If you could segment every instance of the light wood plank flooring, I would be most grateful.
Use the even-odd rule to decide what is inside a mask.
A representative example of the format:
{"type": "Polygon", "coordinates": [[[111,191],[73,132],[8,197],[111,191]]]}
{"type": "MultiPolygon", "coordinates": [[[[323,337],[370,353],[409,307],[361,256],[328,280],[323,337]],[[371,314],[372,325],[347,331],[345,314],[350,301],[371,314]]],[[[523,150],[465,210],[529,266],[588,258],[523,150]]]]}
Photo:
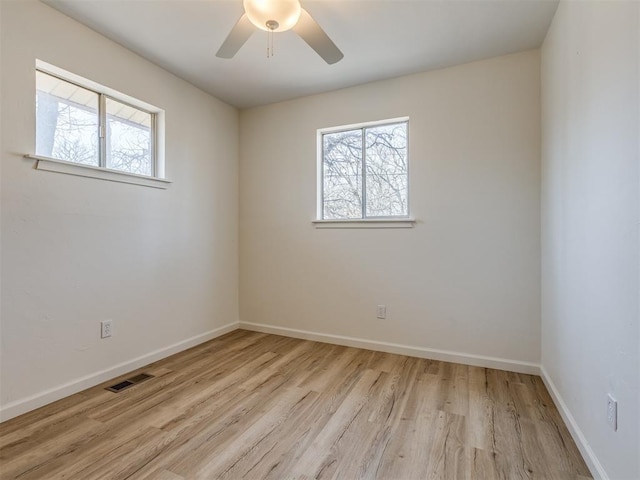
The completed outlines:
{"type": "Polygon", "coordinates": [[[306,341],[239,330],[134,372],[149,372],[157,377],[119,393],[106,392],[104,384],[64,399],[0,425],[0,466],[2,479],[149,479],[168,480],[201,479],[388,479],[585,479],[591,476],[539,377],[306,341]]]}

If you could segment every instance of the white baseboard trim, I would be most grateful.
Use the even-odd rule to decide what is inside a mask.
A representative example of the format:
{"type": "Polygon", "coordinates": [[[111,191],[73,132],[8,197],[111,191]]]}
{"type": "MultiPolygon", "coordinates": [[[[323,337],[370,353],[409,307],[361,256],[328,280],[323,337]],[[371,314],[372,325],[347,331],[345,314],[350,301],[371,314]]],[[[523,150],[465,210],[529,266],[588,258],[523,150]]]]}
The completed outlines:
{"type": "Polygon", "coordinates": [[[154,351],[103,370],[85,376],[62,385],[10,403],[0,408],[0,421],[4,421],[30,411],[104,382],[108,380],[172,355],[240,328],[238,322],[234,322],[154,351]]]}
{"type": "Polygon", "coordinates": [[[540,367],[540,375],[574,440],[591,473],[596,480],[609,480],[607,473],[591,448],[589,443],[577,423],[545,368],[542,364],[540,367]]]}
{"type": "Polygon", "coordinates": [[[379,351],[430,359],[496,369],[536,375],[540,374],[539,365],[534,363],[470,354],[384,342],[339,335],[327,334],[295,329],[241,321],[238,327],[247,330],[327,343],[379,351]]]}

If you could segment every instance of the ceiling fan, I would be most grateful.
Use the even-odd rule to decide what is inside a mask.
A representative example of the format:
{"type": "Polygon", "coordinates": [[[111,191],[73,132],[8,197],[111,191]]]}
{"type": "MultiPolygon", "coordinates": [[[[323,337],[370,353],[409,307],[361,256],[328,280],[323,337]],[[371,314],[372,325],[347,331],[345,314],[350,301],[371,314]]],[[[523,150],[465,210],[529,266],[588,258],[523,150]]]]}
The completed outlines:
{"type": "Polygon", "coordinates": [[[230,59],[235,55],[253,33],[257,27],[270,33],[269,39],[268,56],[272,55],[273,47],[273,33],[283,32],[292,29],[296,33],[329,64],[333,64],[342,59],[344,55],[307,11],[301,7],[299,0],[242,0],[245,11],[226,38],[216,54],[217,57],[230,59]]]}

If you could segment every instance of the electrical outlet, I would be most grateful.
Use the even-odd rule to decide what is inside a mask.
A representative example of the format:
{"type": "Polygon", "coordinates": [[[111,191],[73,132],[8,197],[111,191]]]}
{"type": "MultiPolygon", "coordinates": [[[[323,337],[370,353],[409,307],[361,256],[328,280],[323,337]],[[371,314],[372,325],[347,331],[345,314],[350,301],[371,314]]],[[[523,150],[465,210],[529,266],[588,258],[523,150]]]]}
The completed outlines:
{"type": "Polygon", "coordinates": [[[385,305],[378,305],[377,308],[377,318],[380,319],[386,319],[387,312],[386,307],[385,305]]]}
{"type": "Polygon", "coordinates": [[[105,321],[101,321],[101,338],[105,338],[113,336],[112,335],[112,320],[103,320],[105,321]]]}
{"type": "Polygon", "coordinates": [[[617,401],[613,398],[611,394],[607,394],[607,422],[611,427],[615,431],[617,431],[617,401]]]}

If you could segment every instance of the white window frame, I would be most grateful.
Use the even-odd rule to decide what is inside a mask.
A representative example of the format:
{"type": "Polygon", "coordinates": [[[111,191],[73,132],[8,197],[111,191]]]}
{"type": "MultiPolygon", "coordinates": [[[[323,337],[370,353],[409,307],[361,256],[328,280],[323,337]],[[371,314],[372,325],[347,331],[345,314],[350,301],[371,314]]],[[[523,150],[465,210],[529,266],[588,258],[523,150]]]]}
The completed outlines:
{"type": "Polygon", "coordinates": [[[152,105],[82,77],[40,60],[36,60],[36,70],[93,92],[98,95],[100,105],[98,110],[99,132],[99,166],[89,165],[33,154],[24,155],[29,159],[36,160],[36,169],[40,170],[144,186],[165,189],[172,183],[165,178],[164,133],[165,118],[164,111],[152,105]],[[147,113],[151,115],[151,141],[152,175],[144,175],[108,168],[106,166],[106,99],[111,99],[147,113]]]}
{"type": "MultiPolygon", "coordinates": [[[[317,129],[317,203],[316,219],[312,221],[316,228],[411,228],[415,226],[416,220],[411,217],[410,201],[409,138],[409,116],[396,118],[317,129]],[[407,135],[407,215],[399,216],[373,217],[366,217],[366,179],[362,182],[363,192],[362,218],[344,219],[324,219],[324,135],[334,133],[356,130],[363,130],[372,127],[397,124],[406,122],[407,135]]],[[[363,167],[363,178],[366,172],[363,167]]],[[[363,158],[365,153],[363,149],[363,158]]]]}

